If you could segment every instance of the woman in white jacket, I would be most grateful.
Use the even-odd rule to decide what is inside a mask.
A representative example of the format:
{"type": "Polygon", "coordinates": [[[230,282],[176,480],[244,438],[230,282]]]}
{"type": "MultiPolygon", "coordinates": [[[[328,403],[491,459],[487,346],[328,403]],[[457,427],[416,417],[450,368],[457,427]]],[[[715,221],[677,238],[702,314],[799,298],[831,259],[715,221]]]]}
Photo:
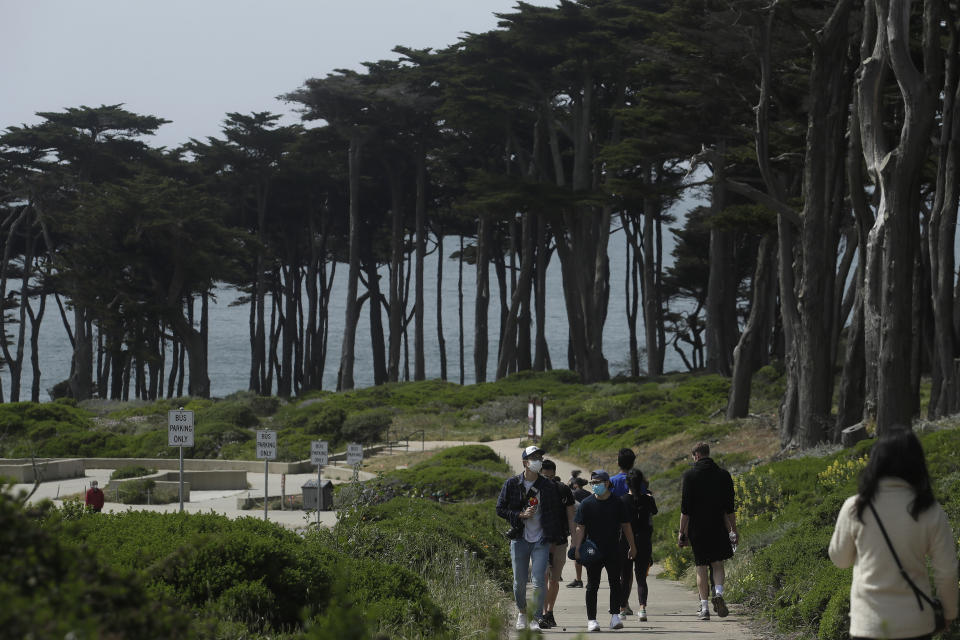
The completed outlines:
{"type": "Polygon", "coordinates": [[[928,639],[934,631],[934,614],[930,605],[916,593],[900,571],[875,515],[872,504],[906,572],[916,585],[930,596],[930,582],[927,571],[927,557],[931,561],[937,595],[942,601],[948,626],[958,615],[958,581],[957,558],[953,535],[946,514],[934,497],[921,443],[911,430],[902,428],[881,437],[871,450],[868,462],[859,479],[858,494],[847,499],[841,508],[829,547],[829,557],[839,568],[854,567],[850,596],[850,635],[852,639],[928,639]]]}

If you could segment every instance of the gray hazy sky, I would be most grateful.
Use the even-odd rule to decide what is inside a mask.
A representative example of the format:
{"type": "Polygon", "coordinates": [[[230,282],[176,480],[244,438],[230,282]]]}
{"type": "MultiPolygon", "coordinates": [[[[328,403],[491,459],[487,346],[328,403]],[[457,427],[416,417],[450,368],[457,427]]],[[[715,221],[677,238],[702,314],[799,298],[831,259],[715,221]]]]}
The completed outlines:
{"type": "MultiPolygon", "coordinates": [[[[484,32],[497,27],[494,12],[511,12],[516,0],[158,0],[0,0],[0,129],[39,122],[35,111],[58,111],[71,107],[123,103],[128,110],[174,121],[160,128],[151,145],[174,147],[192,138],[218,137],[225,113],[263,111],[285,114],[284,122],[298,121],[289,106],[275,99],[277,95],[296,89],[309,77],[324,77],[337,68],[361,69],[361,62],[398,58],[391,50],[396,45],[438,49],[455,43],[464,32],[484,32]]],[[[556,7],[556,0],[525,0],[531,4],[556,7]]]]}

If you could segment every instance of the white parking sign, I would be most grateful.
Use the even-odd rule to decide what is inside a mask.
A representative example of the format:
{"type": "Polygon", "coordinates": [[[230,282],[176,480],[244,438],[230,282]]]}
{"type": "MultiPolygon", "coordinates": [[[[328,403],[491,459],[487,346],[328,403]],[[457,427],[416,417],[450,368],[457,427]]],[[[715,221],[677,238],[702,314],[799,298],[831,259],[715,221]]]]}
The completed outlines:
{"type": "Polygon", "coordinates": [[[256,457],[259,459],[272,460],[277,458],[277,436],[276,431],[270,430],[258,430],[256,440],[256,457]]]}
{"type": "Polygon", "coordinates": [[[194,412],[191,410],[172,410],[168,412],[168,445],[174,447],[190,447],[194,446],[194,412]]]}
{"type": "Polygon", "coordinates": [[[327,441],[311,441],[311,463],[316,466],[326,466],[328,463],[328,445],[327,441]]]}
{"type": "Polygon", "coordinates": [[[362,444],[356,443],[350,443],[347,447],[347,463],[352,466],[361,464],[363,458],[363,449],[362,444]]]}

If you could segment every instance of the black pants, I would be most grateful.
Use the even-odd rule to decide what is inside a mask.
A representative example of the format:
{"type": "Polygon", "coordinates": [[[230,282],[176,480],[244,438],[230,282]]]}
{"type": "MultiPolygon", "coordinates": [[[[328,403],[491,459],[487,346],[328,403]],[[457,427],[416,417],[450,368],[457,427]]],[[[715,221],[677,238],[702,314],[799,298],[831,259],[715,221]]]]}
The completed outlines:
{"type": "Polygon", "coordinates": [[[601,572],[606,569],[608,582],[610,589],[609,612],[619,614],[622,600],[620,579],[621,575],[621,559],[617,547],[606,550],[602,561],[592,566],[586,567],[587,575],[587,582],[585,592],[585,596],[588,620],[597,620],[597,602],[601,576],[601,572]]]}
{"type": "Polygon", "coordinates": [[[652,544],[650,540],[639,536],[635,536],[635,543],[637,550],[637,556],[632,561],[627,556],[630,546],[621,538],[622,563],[621,568],[621,593],[622,599],[621,608],[627,607],[632,589],[633,577],[636,577],[637,587],[640,607],[647,605],[648,591],[647,578],[652,559],[652,544]]]}

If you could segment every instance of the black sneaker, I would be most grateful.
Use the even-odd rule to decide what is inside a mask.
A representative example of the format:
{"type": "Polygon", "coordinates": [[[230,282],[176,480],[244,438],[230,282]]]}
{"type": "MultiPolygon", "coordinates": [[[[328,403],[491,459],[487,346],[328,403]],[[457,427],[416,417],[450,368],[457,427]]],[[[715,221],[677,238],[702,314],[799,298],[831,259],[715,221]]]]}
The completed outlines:
{"type": "Polygon", "coordinates": [[[725,603],[723,596],[719,595],[715,595],[712,599],[712,603],[715,611],[719,617],[726,617],[728,614],[728,609],[725,603]]]}
{"type": "Polygon", "coordinates": [[[583,585],[582,581],[578,579],[574,579],[574,580],[566,585],[567,588],[581,588],[584,586],[583,585]]]}
{"type": "Polygon", "coordinates": [[[549,623],[551,627],[557,627],[558,625],[557,620],[556,622],[554,615],[552,611],[546,613],[543,617],[549,623]]]}
{"type": "Polygon", "coordinates": [[[621,619],[627,616],[633,615],[633,611],[630,607],[629,605],[625,605],[621,610],[620,615],[621,619]]]}
{"type": "Polygon", "coordinates": [[[546,615],[537,615],[535,619],[540,629],[548,629],[556,625],[550,623],[550,619],[546,615]]]}

